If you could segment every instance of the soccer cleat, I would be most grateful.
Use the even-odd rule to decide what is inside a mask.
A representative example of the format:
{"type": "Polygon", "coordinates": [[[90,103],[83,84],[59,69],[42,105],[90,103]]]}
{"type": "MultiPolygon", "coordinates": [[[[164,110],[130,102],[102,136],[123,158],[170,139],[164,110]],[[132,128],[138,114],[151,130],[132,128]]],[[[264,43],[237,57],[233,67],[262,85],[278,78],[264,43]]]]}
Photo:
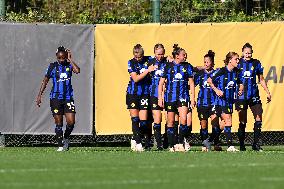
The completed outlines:
{"type": "Polygon", "coordinates": [[[169,150],[169,152],[175,152],[174,147],[170,147],[169,150]]]}
{"type": "Polygon", "coordinates": [[[239,150],[234,147],[235,146],[230,146],[227,150],[227,152],[238,152],[239,150]]]}
{"type": "Polygon", "coordinates": [[[184,146],[185,152],[186,152],[190,151],[191,147],[189,143],[186,139],[185,137],[184,140],[184,146]]]}
{"type": "Polygon", "coordinates": [[[252,150],[262,152],[264,150],[259,146],[261,145],[253,144],[252,146],[252,150]]]}
{"type": "Polygon", "coordinates": [[[63,139],[63,151],[68,151],[69,149],[69,143],[70,143],[69,139],[63,139]]]}
{"type": "Polygon", "coordinates": [[[246,151],[245,145],[240,145],[240,151],[246,151]]]}
{"type": "Polygon", "coordinates": [[[133,139],[132,138],[130,142],[131,144],[131,149],[132,151],[136,151],[136,141],[133,139]]]}
{"type": "Polygon", "coordinates": [[[177,152],[185,152],[185,148],[184,148],[183,144],[176,144],[174,147],[174,151],[177,152]]]}
{"type": "Polygon", "coordinates": [[[139,152],[143,152],[144,150],[144,148],[143,148],[141,143],[137,144],[136,143],[136,147],[135,151],[139,152]]]}
{"type": "Polygon", "coordinates": [[[214,145],[214,151],[222,151],[222,147],[218,144],[216,145],[214,145]]]}
{"type": "Polygon", "coordinates": [[[210,143],[208,139],[207,139],[202,142],[203,146],[207,148],[207,151],[211,151],[211,141],[210,143]]]}
{"type": "Polygon", "coordinates": [[[201,151],[204,152],[208,152],[208,149],[204,146],[202,146],[201,151]]]}
{"type": "Polygon", "coordinates": [[[65,151],[64,150],[64,148],[62,147],[60,147],[56,150],[59,152],[65,151]]]}

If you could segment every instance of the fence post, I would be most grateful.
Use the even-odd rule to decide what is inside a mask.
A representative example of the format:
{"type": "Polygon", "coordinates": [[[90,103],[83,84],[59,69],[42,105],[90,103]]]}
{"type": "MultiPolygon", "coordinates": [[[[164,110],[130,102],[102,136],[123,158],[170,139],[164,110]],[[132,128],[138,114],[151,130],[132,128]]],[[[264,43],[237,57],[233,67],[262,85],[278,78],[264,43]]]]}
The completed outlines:
{"type": "Polygon", "coordinates": [[[152,0],[152,12],[153,22],[155,23],[159,23],[160,21],[160,0],[152,0]]]}
{"type": "Polygon", "coordinates": [[[0,0],[0,19],[4,19],[6,14],[5,11],[6,11],[5,8],[6,10],[5,0],[0,0]]]}

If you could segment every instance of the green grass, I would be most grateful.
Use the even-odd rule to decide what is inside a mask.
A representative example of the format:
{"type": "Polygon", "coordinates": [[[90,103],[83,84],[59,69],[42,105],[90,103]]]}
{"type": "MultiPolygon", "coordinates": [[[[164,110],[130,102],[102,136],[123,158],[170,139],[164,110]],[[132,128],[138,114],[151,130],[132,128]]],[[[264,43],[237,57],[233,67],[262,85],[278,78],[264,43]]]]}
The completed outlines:
{"type": "Polygon", "coordinates": [[[26,188],[33,189],[40,188],[53,189],[58,188],[62,189],[66,188],[70,189],[87,188],[121,188],[125,189],[132,188],[161,188],[178,189],[182,188],[231,189],[243,189],[247,188],[252,189],[265,189],[284,188],[284,146],[277,146],[275,147],[264,147],[265,151],[259,153],[250,151],[237,153],[217,152],[203,153],[199,151],[201,147],[195,147],[192,152],[184,153],[170,153],[166,151],[162,152],[153,151],[149,152],[139,153],[130,152],[128,148],[87,148],[83,147],[79,148],[71,148],[70,151],[61,153],[55,151],[55,148],[0,148],[0,189],[26,188]]]}

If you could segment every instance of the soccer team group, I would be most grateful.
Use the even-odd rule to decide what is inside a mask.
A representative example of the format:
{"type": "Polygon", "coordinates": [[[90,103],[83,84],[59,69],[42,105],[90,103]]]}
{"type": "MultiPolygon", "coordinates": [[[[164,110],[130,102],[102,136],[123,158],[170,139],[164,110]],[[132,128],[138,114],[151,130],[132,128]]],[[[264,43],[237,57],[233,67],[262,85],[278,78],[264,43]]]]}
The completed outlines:
{"type": "Polygon", "coordinates": [[[210,50],[204,57],[204,65],[194,67],[186,61],[187,57],[187,51],[175,44],[173,48],[172,56],[165,57],[165,47],[161,44],[154,45],[154,57],[144,56],[144,50],[140,44],[134,45],[133,52],[134,57],[128,61],[128,71],[130,75],[130,79],[126,93],[126,104],[131,116],[133,136],[131,143],[131,149],[139,152],[150,149],[151,127],[153,121],[154,134],[158,150],[162,150],[168,148],[170,152],[187,151],[191,148],[188,139],[192,130],[192,109],[196,107],[201,127],[200,131],[202,146],[202,151],[210,151],[214,144],[214,150],[218,151],[222,150],[219,138],[222,131],[226,135],[227,151],[233,152],[246,150],[245,143],[245,132],[247,120],[247,114],[248,106],[251,110],[255,119],[254,126],[254,136],[252,145],[252,149],[256,151],[262,151],[259,140],[261,135],[262,119],[263,110],[258,88],[258,81],[267,94],[267,102],[271,102],[271,95],[263,76],[263,68],[259,60],[252,58],[253,48],[248,42],[242,48],[242,54],[241,58],[236,52],[229,52],[224,59],[224,67],[216,69],[214,67],[214,61],[215,53],[210,50]],[[238,149],[233,146],[231,132],[232,122],[233,104],[239,116],[239,122],[238,135],[240,148],[238,149]],[[166,112],[165,116],[166,120],[165,133],[162,137],[161,130],[162,114],[163,108],[166,112]],[[210,118],[212,129],[212,133],[208,135],[208,124],[210,118]],[[195,91],[195,87],[199,87],[199,90],[196,104],[195,91]],[[141,141],[145,141],[144,147],[141,141]]]}

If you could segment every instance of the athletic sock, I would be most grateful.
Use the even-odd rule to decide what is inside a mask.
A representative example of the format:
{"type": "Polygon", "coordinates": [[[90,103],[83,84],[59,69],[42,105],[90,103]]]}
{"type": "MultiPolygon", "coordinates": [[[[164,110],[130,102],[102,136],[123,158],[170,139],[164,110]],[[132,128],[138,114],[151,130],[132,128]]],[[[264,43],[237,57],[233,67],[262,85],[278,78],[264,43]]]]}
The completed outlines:
{"type": "Polygon", "coordinates": [[[207,139],[208,137],[208,129],[206,128],[201,128],[200,131],[201,141],[203,141],[207,139]]]}
{"type": "Polygon", "coordinates": [[[178,129],[179,131],[179,121],[175,121],[174,124],[174,144],[177,144],[178,142],[178,138],[179,134],[178,129]]]}
{"type": "Polygon", "coordinates": [[[133,137],[137,144],[141,143],[140,130],[139,125],[140,121],[139,117],[132,117],[131,119],[132,123],[132,127],[133,137]]]}
{"type": "Polygon", "coordinates": [[[181,124],[179,128],[179,143],[182,144],[184,143],[184,138],[186,137],[188,130],[188,126],[187,125],[183,125],[181,124]]]}
{"type": "Polygon", "coordinates": [[[175,138],[174,133],[174,128],[172,127],[168,127],[167,132],[168,137],[169,145],[170,148],[174,147],[175,143],[174,145],[174,136],[175,138]]]}
{"type": "Polygon", "coordinates": [[[68,139],[72,132],[74,128],[74,125],[68,125],[67,123],[66,128],[64,134],[64,139],[68,139]]]}
{"type": "Polygon", "coordinates": [[[231,126],[225,126],[224,131],[225,134],[228,147],[232,146],[232,139],[231,130],[231,126]]]}
{"type": "Polygon", "coordinates": [[[161,124],[154,123],[154,133],[155,139],[157,143],[157,147],[159,148],[162,147],[161,134],[161,124]]]}
{"type": "Polygon", "coordinates": [[[222,131],[219,126],[219,125],[216,127],[214,127],[215,133],[214,141],[214,145],[216,145],[220,143],[220,135],[222,131]]]}
{"type": "Polygon", "coordinates": [[[61,125],[56,125],[55,128],[56,139],[59,147],[62,147],[63,145],[63,141],[62,143],[63,137],[63,131],[62,127],[64,126],[61,125]]]}
{"type": "Polygon", "coordinates": [[[244,144],[245,138],[245,134],[246,124],[244,123],[239,123],[238,134],[238,135],[240,146],[245,146],[245,142],[244,144]]]}
{"type": "Polygon", "coordinates": [[[168,148],[168,143],[167,130],[167,124],[165,124],[165,131],[163,135],[163,147],[164,149],[168,148]]]}
{"type": "Polygon", "coordinates": [[[261,134],[262,121],[256,121],[254,124],[254,145],[258,145],[260,136],[261,134]]]}

